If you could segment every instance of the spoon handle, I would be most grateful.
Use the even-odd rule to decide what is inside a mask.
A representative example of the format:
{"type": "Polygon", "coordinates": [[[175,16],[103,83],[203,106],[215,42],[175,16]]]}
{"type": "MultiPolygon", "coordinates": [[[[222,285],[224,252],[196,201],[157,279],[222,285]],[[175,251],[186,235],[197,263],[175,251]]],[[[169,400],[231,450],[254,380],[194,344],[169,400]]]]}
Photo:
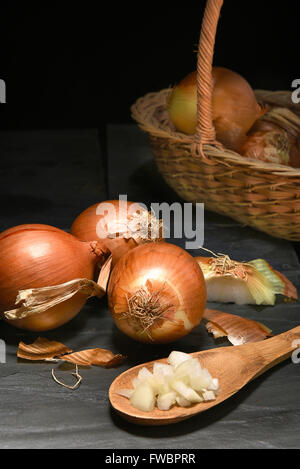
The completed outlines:
{"type": "Polygon", "coordinates": [[[266,340],[255,343],[252,351],[253,355],[253,361],[260,364],[258,372],[254,375],[253,379],[257,377],[269,369],[290,357],[295,350],[299,349],[299,357],[300,355],[300,326],[266,340]]]}

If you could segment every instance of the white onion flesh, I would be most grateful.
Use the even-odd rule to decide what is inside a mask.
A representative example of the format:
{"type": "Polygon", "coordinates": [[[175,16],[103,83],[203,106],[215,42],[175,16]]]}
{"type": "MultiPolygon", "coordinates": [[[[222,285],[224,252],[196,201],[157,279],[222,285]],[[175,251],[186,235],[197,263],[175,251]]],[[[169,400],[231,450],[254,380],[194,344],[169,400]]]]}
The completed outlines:
{"type": "Polygon", "coordinates": [[[177,396],[175,391],[171,391],[163,394],[158,395],[157,400],[157,406],[159,410],[169,410],[176,402],[176,398],[177,396]]]}
{"type": "Polygon", "coordinates": [[[153,410],[155,406],[155,393],[151,385],[145,381],[146,382],[139,383],[135,389],[133,394],[130,399],[131,404],[136,408],[145,412],[149,412],[153,410]]]}
{"type": "Polygon", "coordinates": [[[222,278],[221,277],[208,279],[206,283],[207,289],[207,301],[213,302],[228,303],[235,303],[239,305],[252,304],[257,304],[256,301],[251,294],[248,286],[246,282],[242,280],[231,278],[222,278]]]}
{"type": "Polygon", "coordinates": [[[136,378],[132,381],[133,389],[122,389],[117,393],[129,399],[133,407],[145,412],[151,412],[157,406],[159,410],[167,411],[175,404],[181,407],[188,407],[194,404],[202,402],[215,400],[219,390],[219,383],[218,379],[212,377],[208,370],[201,367],[200,361],[183,352],[173,351],[168,358],[168,364],[154,363],[152,372],[146,367],[141,368],[136,378]]]}

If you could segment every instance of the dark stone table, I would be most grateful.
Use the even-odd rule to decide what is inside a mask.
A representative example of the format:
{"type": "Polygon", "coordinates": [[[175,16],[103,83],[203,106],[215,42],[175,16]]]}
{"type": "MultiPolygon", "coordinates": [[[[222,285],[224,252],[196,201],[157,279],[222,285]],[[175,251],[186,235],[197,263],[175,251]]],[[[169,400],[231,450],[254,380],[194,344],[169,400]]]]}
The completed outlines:
{"type": "MultiPolygon", "coordinates": [[[[6,364],[0,364],[0,448],[76,448],[129,449],[254,448],[300,448],[300,406],[298,397],[300,388],[300,367],[288,360],[254,381],[239,393],[219,406],[189,420],[167,427],[139,427],[125,421],[112,411],[108,399],[108,389],[113,379],[121,372],[136,364],[166,356],[174,349],[190,352],[218,346],[201,323],[192,333],[173,344],[160,346],[138,344],[125,336],[113,325],[105,299],[90,299],[79,315],[67,325],[42,335],[47,338],[60,341],[76,350],[87,348],[102,347],[127,356],[126,362],[116,368],[106,369],[94,367],[79,369],[84,381],[75,392],[60,386],[51,378],[52,363],[30,363],[16,359],[17,345],[22,340],[28,343],[37,338],[37,334],[21,331],[1,322],[0,337],[6,344],[6,364]]],[[[0,132],[0,159],[1,230],[22,223],[47,223],[68,230],[75,216],[86,207],[96,202],[124,194],[130,199],[146,203],[180,201],[174,192],[166,186],[154,165],[147,139],[135,126],[115,126],[108,126],[106,151],[101,154],[97,130],[10,132],[0,132]]],[[[241,226],[227,218],[205,212],[205,247],[214,251],[228,253],[231,257],[241,261],[263,257],[300,287],[300,268],[297,255],[291,244],[241,226]]],[[[257,320],[267,324],[276,335],[298,325],[300,321],[299,304],[278,302],[274,307],[261,307],[211,304],[210,306],[257,320]]],[[[71,368],[56,366],[57,377],[71,384],[71,368]]],[[[185,239],[172,239],[176,243],[184,247],[185,239]]],[[[199,249],[192,255],[200,255],[199,249]]]]}

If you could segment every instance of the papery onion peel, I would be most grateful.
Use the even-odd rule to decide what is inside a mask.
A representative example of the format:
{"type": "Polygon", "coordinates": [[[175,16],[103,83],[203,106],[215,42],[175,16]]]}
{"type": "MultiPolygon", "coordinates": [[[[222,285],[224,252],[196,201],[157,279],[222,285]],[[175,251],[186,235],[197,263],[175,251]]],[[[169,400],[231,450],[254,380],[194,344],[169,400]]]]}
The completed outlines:
{"type": "Polygon", "coordinates": [[[228,338],[229,342],[236,346],[250,342],[255,342],[263,340],[273,335],[270,329],[263,324],[259,322],[233,314],[211,309],[206,309],[203,317],[206,322],[206,327],[209,333],[212,333],[215,339],[226,337],[228,338]]]}
{"type": "MultiPolygon", "coordinates": [[[[280,125],[273,121],[277,108],[274,108],[261,119],[255,122],[254,126],[249,131],[245,140],[239,150],[240,154],[246,157],[263,161],[268,163],[288,165],[296,168],[300,166],[300,129],[287,125],[280,125]]],[[[280,113],[287,117],[284,121],[288,123],[291,118],[289,109],[280,109],[280,113]]]]}
{"type": "Polygon", "coordinates": [[[51,341],[45,338],[40,337],[31,344],[25,344],[24,342],[20,342],[18,348],[17,357],[25,360],[34,361],[63,361],[82,366],[93,366],[112,367],[121,364],[125,357],[120,354],[115,354],[109,350],[100,348],[95,348],[73,352],[72,349],[57,341],[51,341]]]}

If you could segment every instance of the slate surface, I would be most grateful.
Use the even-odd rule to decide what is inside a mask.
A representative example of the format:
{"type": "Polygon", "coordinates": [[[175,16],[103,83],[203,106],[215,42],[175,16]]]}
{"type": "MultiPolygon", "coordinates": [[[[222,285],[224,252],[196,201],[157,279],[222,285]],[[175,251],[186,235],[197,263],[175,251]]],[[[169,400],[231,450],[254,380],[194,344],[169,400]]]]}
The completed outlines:
{"type": "MultiPolygon", "coordinates": [[[[300,383],[300,367],[288,361],[263,375],[238,394],[214,409],[194,418],[169,427],[138,427],[123,420],[110,409],[107,392],[112,381],[117,375],[131,366],[168,355],[174,348],[189,352],[217,346],[202,324],[188,336],[171,345],[157,346],[137,344],[119,332],[112,322],[108,310],[106,300],[91,299],[75,319],[59,329],[43,334],[47,338],[61,341],[75,350],[99,346],[127,355],[127,360],[119,367],[111,369],[93,368],[80,368],[83,384],[74,392],[57,385],[51,378],[52,365],[48,363],[28,363],[16,359],[17,344],[22,340],[30,344],[38,335],[15,329],[2,321],[0,338],[6,342],[7,364],[0,364],[0,448],[84,448],[123,449],[145,448],[149,449],[230,448],[300,448],[300,407],[298,398],[300,383]]],[[[146,137],[134,126],[109,126],[108,131],[108,192],[106,192],[96,130],[18,133],[1,133],[0,144],[1,158],[0,171],[1,211],[1,229],[24,222],[42,222],[68,229],[75,215],[87,206],[99,200],[116,197],[120,194],[128,194],[128,198],[146,203],[179,200],[161,179],[154,166],[146,137]],[[28,154],[34,163],[29,164],[28,154]]],[[[247,257],[265,257],[276,267],[284,272],[299,287],[299,262],[290,243],[271,238],[254,230],[242,228],[231,220],[206,212],[205,217],[205,246],[213,251],[230,253],[233,258],[243,260],[247,257]]],[[[221,309],[263,321],[277,334],[299,324],[299,303],[284,304],[279,302],[274,308],[260,307],[238,307],[234,305],[223,305],[221,309]]],[[[72,383],[71,368],[60,368],[55,365],[57,376],[67,382],[72,383]]],[[[183,247],[185,240],[171,239],[183,247]]]]}
{"type": "Polygon", "coordinates": [[[90,204],[97,202],[106,193],[104,169],[99,155],[98,132],[94,130],[64,130],[62,131],[28,131],[18,132],[10,131],[0,132],[0,182],[1,212],[0,227],[1,231],[16,224],[27,223],[41,223],[52,224],[64,229],[69,227],[75,217],[90,204]]]}

